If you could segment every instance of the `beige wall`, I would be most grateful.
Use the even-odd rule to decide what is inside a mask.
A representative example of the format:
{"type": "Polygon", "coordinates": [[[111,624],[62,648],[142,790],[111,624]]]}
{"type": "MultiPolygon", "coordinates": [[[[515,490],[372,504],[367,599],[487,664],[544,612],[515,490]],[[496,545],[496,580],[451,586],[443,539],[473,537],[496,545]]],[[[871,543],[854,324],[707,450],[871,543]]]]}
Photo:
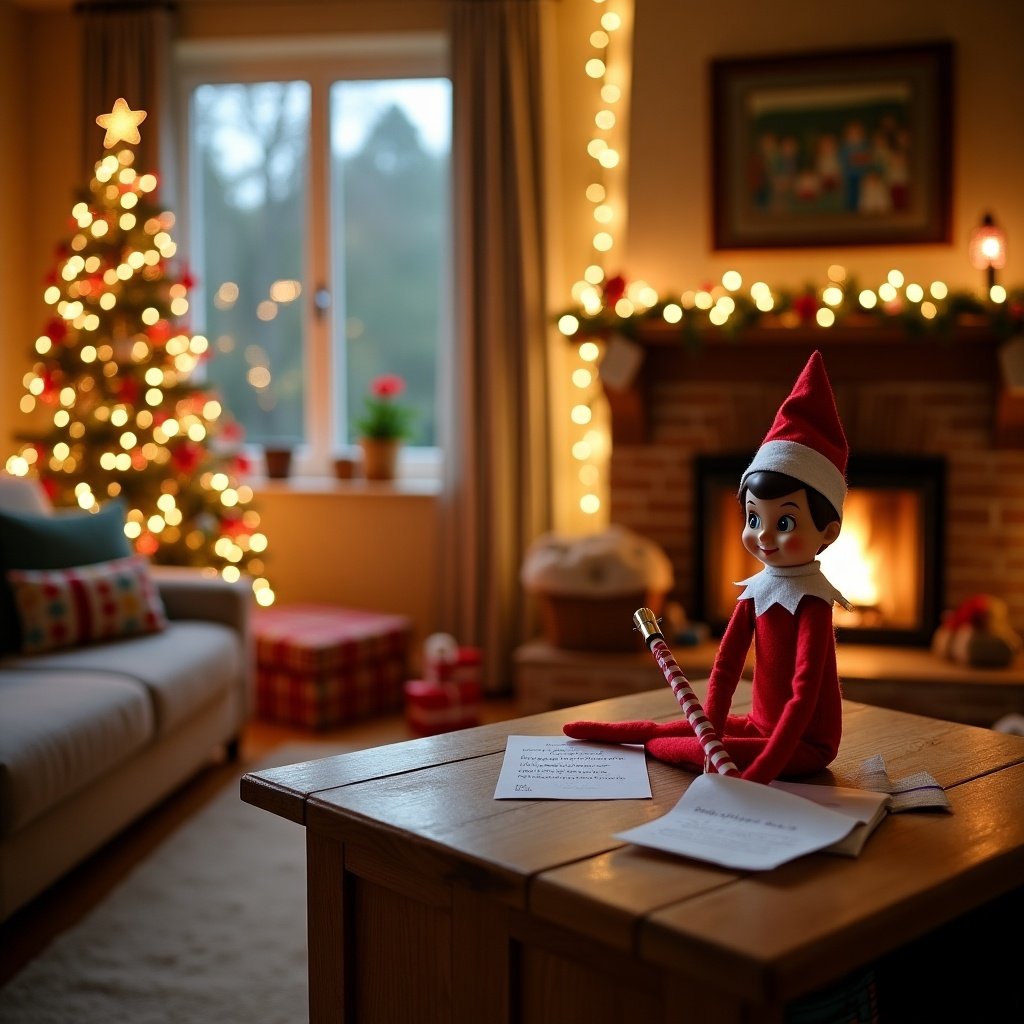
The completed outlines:
{"type": "Polygon", "coordinates": [[[430,494],[389,494],[385,488],[355,484],[345,493],[336,492],[330,484],[304,487],[287,482],[273,482],[259,486],[257,500],[270,546],[267,553],[270,576],[280,603],[314,602],[409,615],[413,622],[416,664],[423,640],[436,629],[436,596],[444,571],[437,552],[438,527],[436,498],[430,494]]]}
{"type": "Polygon", "coordinates": [[[5,159],[0,160],[0,437],[6,437],[12,427],[12,411],[16,410],[25,360],[20,343],[29,329],[24,296],[31,278],[29,252],[31,241],[28,197],[31,191],[32,176],[26,107],[29,95],[28,68],[23,40],[27,29],[27,15],[7,0],[0,0],[0,125],[5,125],[9,134],[3,147],[5,159]]]}

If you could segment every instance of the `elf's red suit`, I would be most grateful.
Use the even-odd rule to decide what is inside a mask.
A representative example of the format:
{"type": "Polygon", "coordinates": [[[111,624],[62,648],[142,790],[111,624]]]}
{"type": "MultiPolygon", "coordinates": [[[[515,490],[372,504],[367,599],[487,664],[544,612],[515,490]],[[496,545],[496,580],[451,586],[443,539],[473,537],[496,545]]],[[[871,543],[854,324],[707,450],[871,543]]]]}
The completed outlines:
{"type": "MultiPolygon", "coordinates": [[[[785,570],[768,567],[747,581],[724,633],[708,685],[705,713],[745,779],[766,783],[780,777],[808,775],[827,766],[837,755],[842,730],[840,685],[837,676],[832,610],[833,600],[844,601],[821,574],[818,562],[785,570]],[[743,715],[728,714],[752,641],[754,645],[754,675],[751,711],[743,715]]],[[[566,724],[563,732],[572,737],[603,742],[642,743],[655,758],[700,771],[704,762],[704,750],[687,721],[659,723],[647,721],[608,723],[581,721],[566,724]]]]}

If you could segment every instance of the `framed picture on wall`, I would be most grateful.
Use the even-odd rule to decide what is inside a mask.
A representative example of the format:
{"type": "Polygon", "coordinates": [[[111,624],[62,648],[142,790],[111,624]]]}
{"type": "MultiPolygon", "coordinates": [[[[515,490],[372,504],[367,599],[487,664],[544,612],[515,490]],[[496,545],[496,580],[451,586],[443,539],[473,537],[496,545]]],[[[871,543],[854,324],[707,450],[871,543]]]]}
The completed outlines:
{"type": "Polygon", "coordinates": [[[946,42],[885,49],[819,52],[737,59],[716,59],[711,62],[713,239],[715,249],[805,246],[876,245],[946,242],[950,241],[953,46],[946,42]]]}

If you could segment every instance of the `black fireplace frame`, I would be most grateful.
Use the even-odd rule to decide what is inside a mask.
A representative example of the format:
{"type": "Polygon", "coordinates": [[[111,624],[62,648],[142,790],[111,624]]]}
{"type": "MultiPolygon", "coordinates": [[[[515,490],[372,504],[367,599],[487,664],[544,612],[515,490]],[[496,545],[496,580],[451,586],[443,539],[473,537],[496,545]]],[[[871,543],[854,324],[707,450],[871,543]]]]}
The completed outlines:
{"type": "MultiPolygon", "coordinates": [[[[880,453],[850,454],[847,470],[849,487],[913,489],[922,495],[921,541],[923,559],[920,625],[915,628],[837,627],[837,639],[850,643],[900,645],[918,647],[929,647],[944,608],[945,552],[946,461],[942,456],[880,453]]],[[[712,504],[725,486],[735,491],[751,457],[750,453],[696,455],[693,461],[695,505],[693,549],[694,587],[694,618],[707,623],[714,637],[720,636],[727,621],[716,621],[708,609],[707,591],[709,554],[706,543],[712,504]]]]}

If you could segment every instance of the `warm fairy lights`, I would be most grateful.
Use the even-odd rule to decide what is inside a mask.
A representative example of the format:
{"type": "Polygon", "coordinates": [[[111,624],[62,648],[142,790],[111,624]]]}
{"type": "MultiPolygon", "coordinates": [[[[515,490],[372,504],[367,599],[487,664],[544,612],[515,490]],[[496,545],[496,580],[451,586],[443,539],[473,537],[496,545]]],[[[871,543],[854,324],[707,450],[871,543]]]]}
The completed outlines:
{"type": "MultiPolygon", "coordinates": [[[[247,469],[244,460],[217,448],[217,439],[230,442],[231,426],[223,424],[220,400],[190,379],[208,356],[209,342],[179,324],[188,311],[189,276],[172,270],[174,216],[153,206],[157,177],[135,173],[133,150],[123,147],[98,161],[87,197],[71,209],[72,237],[64,244],[43,299],[53,312],[47,328],[33,343],[34,365],[24,377],[20,410],[31,419],[30,440],[5,462],[9,474],[38,477],[56,506],[93,510],[116,496],[126,503],[125,533],[137,551],[157,563],[202,566],[231,581],[250,577],[257,603],[266,607],[275,601],[263,564],[267,543],[249,486],[239,482],[247,469]]],[[[146,117],[119,99],[111,114],[96,119],[107,131],[105,146],[139,141],[138,124],[146,117]]]]}
{"type": "MultiPolygon", "coordinates": [[[[592,175],[585,194],[592,215],[591,237],[592,261],[573,289],[573,296],[584,310],[599,310],[606,278],[605,261],[615,253],[616,233],[623,225],[623,210],[617,188],[622,163],[618,145],[621,129],[625,53],[614,45],[623,28],[622,17],[608,0],[594,0],[597,16],[588,41],[593,51],[584,65],[585,74],[595,82],[594,111],[586,148],[592,162],[592,175]]],[[[569,415],[574,428],[571,451],[576,469],[575,502],[585,517],[595,516],[603,510],[606,468],[610,449],[608,429],[595,418],[595,403],[602,393],[598,373],[601,350],[594,340],[583,340],[569,374],[573,391],[569,415]]],[[[571,314],[558,325],[563,334],[575,335],[579,321],[571,314]]]]}
{"type": "Polygon", "coordinates": [[[796,290],[774,289],[759,280],[746,288],[738,271],[728,270],[718,284],[664,298],[644,284],[611,280],[603,288],[576,295],[579,306],[558,315],[558,329],[569,338],[602,339],[616,333],[628,336],[647,323],[673,327],[682,339],[692,339],[710,327],[731,333],[755,326],[776,328],[862,326],[889,322],[915,334],[945,332],[959,325],[985,325],[998,337],[1009,337],[1024,328],[1024,287],[1009,291],[995,284],[981,297],[972,292],[954,291],[942,280],[914,281],[898,269],[891,269],[883,279],[863,288],[840,265],[831,265],[821,283],[796,290]]]}

